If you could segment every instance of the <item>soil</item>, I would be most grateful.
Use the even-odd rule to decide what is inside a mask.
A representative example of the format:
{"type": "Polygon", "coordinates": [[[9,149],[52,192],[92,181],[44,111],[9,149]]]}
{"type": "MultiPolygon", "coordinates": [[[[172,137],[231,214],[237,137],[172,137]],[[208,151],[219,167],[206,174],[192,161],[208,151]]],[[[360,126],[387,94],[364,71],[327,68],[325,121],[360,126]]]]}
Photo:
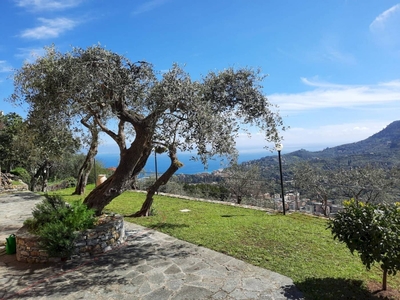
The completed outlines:
{"type": "Polygon", "coordinates": [[[382,284],[377,282],[371,281],[367,283],[367,287],[368,289],[371,293],[373,295],[379,299],[395,300],[399,300],[400,298],[400,291],[398,290],[392,289],[388,284],[387,289],[388,290],[382,290],[382,284]]]}
{"type": "Polygon", "coordinates": [[[95,226],[101,225],[107,223],[108,223],[116,219],[117,218],[113,215],[112,215],[103,214],[98,217],[97,218],[95,222],[95,226]]]}

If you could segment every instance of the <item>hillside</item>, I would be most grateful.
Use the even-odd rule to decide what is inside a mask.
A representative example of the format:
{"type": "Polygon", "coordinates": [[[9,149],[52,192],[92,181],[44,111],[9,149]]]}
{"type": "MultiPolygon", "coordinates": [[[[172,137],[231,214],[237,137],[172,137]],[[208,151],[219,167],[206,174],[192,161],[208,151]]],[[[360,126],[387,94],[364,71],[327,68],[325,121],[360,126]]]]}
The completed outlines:
{"type": "MultiPolygon", "coordinates": [[[[333,168],[343,166],[358,166],[371,164],[382,167],[391,167],[400,164],[400,121],[394,121],[381,131],[364,140],[357,142],[324,149],[325,150],[312,152],[303,149],[282,155],[283,164],[289,167],[297,162],[304,161],[309,161],[310,163],[317,164],[321,166],[328,165],[333,168]]],[[[277,157],[269,156],[247,162],[245,164],[257,164],[261,166],[264,171],[264,176],[269,176],[276,171],[277,161],[277,157]]]]}
{"type": "MultiPolygon", "coordinates": [[[[292,166],[299,162],[305,161],[323,167],[329,166],[329,168],[350,167],[355,167],[370,164],[378,167],[389,168],[400,164],[400,121],[394,121],[381,131],[362,141],[342,145],[325,149],[321,151],[309,151],[302,149],[282,155],[283,169],[283,174],[286,180],[291,180],[292,176],[292,166]]],[[[267,179],[273,178],[279,183],[279,165],[277,155],[273,155],[254,160],[242,162],[249,165],[256,164],[260,166],[262,171],[262,176],[267,179]]],[[[206,176],[208,182],[217,182],[221,180],[218,174],[196,174],[188,175],[181,174],[176,176],[183,182],[192,183],[204,182],[206,176]]]]}

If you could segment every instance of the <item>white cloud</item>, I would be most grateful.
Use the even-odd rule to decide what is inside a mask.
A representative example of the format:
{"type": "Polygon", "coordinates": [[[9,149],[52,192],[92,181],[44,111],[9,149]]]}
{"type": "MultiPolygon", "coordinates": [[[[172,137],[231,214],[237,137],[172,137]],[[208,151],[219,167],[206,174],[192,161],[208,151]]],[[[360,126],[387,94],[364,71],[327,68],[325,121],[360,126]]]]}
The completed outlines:
{"type": "MultiPolygon", "coordinates": [[[[361,120],[356,122],[318,126],[313,125],[312,127],[292,127],[282,133],[283,137],[284,152],[290,152],[302,149],[313,151],[322,150],[327,147],[339,146],[344,144],[357,142],[365,139],[380,131],[388,125],[390,124],[384,121],[361,120]]],[[[267,151],[263,147],[268,146],[273,150],[274,146],[273,144],[267,145],[262,134],[253,134],[251,138],[244,134],[240,134],[236,141],[240,153],[259,153],[267,151]]]]}
{"type": "Polygon", "coordinates": [[[79,5],[82,0],[64,0],[60,1],[50,0],[17,0],[15,1],[17,5],[17,6],[25,8],[35,10],[33,11],[55,10],[61,10],[71,8],[76,6],[79,5]]]}
{"type": "Polygon", "coordinates": [[[383,121],[377,121],[363,120],[355,123],[333,124],[334,125],[315,126],[311,128],[303,128],[299,127],[289,128],[284,134],[284,144],[287,144],[291,151],[303,148],[309,150],[322,150],[323,148],[341,145],[344,144],[357,142],[365,139],[380,131],[388,125],[388,123],[383,121]]]}
{"type": "Polygon", "coordinates": [[[371,34],[377,44],[386,48],[392,51],[397,55],[400,48],[400,38],[398,32],[399,27],[400,29],[400,4],[397,4],[376,17],[374,21],[369,26],[371,34]]]}
{"type": "Polygon", "coordinates": [[[38,57],[44,56],[46,52],[44,48],[18,48],[18,53],[14,55],[16,57],[30,63],[34,62],[38,57]]]}
{"type": "Polygon", "coordinates": [[[39,18],[38,19],[43,25],[34,28],[28,29],[23,31],[20,36],[24,38],[37,39],[42,39],[53,38],[57,37],[62,33],[66,31],[74,28],[77,24],[77,22],[67,18],[57,18],[53,19],[39,18]]]}
{"type": "Polygon", "coordinates": [[[272,94],[268,97],[272,103],[277,104],[282,112],[287,113],[292,113],[297,111],[301,111],[328,108],[350,108],[374,105],[379,105],[391,103],[396,104],[400,104],[400,80],[397,80],[389,82],[379,83],[375,85],[341,85],[315,81],[305,78],[300,79],[306,84],[313,87],[313,90],[301,93],[291,94],[272,94]]]}
{"type": "Polygon", "coordinates": [[[372,23],[370,24],[370,28],[372,31],[384,29],[387,24],[390,20],[391,18],[396,17],[396,16],[400,11],[400,4],[396,4],[376,17],[372,23]]]}
{"type": "Polygon", "coordinates": [[[147,2],[137,7],[133,12],[134,15],[136,15],[150,11],[157,8],[167,2],[169,0],[150,0],[152,1],[147,1],[147,2]]]}
{"type": "Polygon", "coordinates": [[[12,67],[6,62],[8,61],[0,60],[0,73],[5,73],[10,72],[12,71],[12,67]]]}
{"type": "Polygon", "coordinates": [[[356,62],[356,60],[352,54],[342,52],[337,49],[336,49],[329,47],[330,48],[326,48],[326,52],[325,55],[329,61],[338,62],[346,64],[355,64],[356,62]]]}
{"type": "MultiPolygon", "coordinates": [[[[357,62],[357,60],[353,54],[349,50],[348,45],[343,41],[343,37],[339,35],[335,34],[325,34],[315,45],[308,49],[305,53],[301,55],[301,58],[295,60],[301,61],[308,60],[308,61],[321,63],[322,62],[338,63],[346,65],[355,65],[357,62]]],[[[279,51],[288,57],[293,58],[293,54],[288,51],[286,53],[281,50],[279,51]]],[[[298,52],[296,50],[294,53],[298,52]]]]}

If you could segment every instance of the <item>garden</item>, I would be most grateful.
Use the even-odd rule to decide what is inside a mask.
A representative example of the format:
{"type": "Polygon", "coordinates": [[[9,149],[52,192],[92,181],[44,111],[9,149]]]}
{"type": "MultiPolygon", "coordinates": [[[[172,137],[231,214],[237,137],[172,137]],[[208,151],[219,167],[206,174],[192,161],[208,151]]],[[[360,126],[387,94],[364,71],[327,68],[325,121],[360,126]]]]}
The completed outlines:
{"type": "MultiPolygon", "coordinates": [[[[368,272],[355,251],[353,256],[346,245],[333,238],[327,219],[296,213],[284,215],[233,206],[168,197],[161,195],[155,195],[151,216],[143,218],[124,218],[127,221],[151,228],[175,237],[234,257],[292,278],[297,287],[303,292],[307,299],[376,299],[380,296],[388,296],[388,299],[398,299],[400,287],[400,275],[387,276],[388,291],[381,291],[382,271],[379,265],[372,265],[368,272]]],[[[140,207],[146,194],[128,190],[105,207],[105,212],[112,212],[127,216],[140,207]]],[[[73,189],[65,189],[53,193],[72,203],[83,198],[76,195],[71,196],[73,189]]],[[[93,189],[93,185],[88,185],[87,193],[93,189]]]]}

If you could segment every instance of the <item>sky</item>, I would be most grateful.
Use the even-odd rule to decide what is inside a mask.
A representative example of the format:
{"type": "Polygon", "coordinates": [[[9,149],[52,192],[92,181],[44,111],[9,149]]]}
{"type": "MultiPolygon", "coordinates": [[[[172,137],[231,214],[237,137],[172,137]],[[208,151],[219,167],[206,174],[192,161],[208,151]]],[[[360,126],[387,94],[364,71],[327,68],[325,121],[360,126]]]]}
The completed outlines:
{"type": "MultiPolygon", "coordinates": [[[[283,152],[305,149],[312,151],[362,140],[381,130],[390,123],[400,119],[400,2],[388,0],[247,0],[118,0],[0,0],[0,110],[5,113],[16,112],[25,118],[26,109],[14,106],[5,100],[13,91],[12,71],[44,54],[43,47],[54,44],[60,51],[66,52],[75,47],[85,48],[99,43],[108,49],[125,56],[134,61],[149,61],[158,71],[168,70],[174,62],[183,65],[194,79],[199,79],[210,71],[215,71],[230,67],[247,67],[260,68],[267,76],[263,83],[263,90],[270,102],[277,105],[285,126],[291,127],[283,133],[283,152]]],[[[265,142],[257,132],[250,141],[244,134],[236,142],[240,152],[264,152],[265,142]]],[[[100,151],[107,151],[109,142],[106,138],[100,151]]]]}

